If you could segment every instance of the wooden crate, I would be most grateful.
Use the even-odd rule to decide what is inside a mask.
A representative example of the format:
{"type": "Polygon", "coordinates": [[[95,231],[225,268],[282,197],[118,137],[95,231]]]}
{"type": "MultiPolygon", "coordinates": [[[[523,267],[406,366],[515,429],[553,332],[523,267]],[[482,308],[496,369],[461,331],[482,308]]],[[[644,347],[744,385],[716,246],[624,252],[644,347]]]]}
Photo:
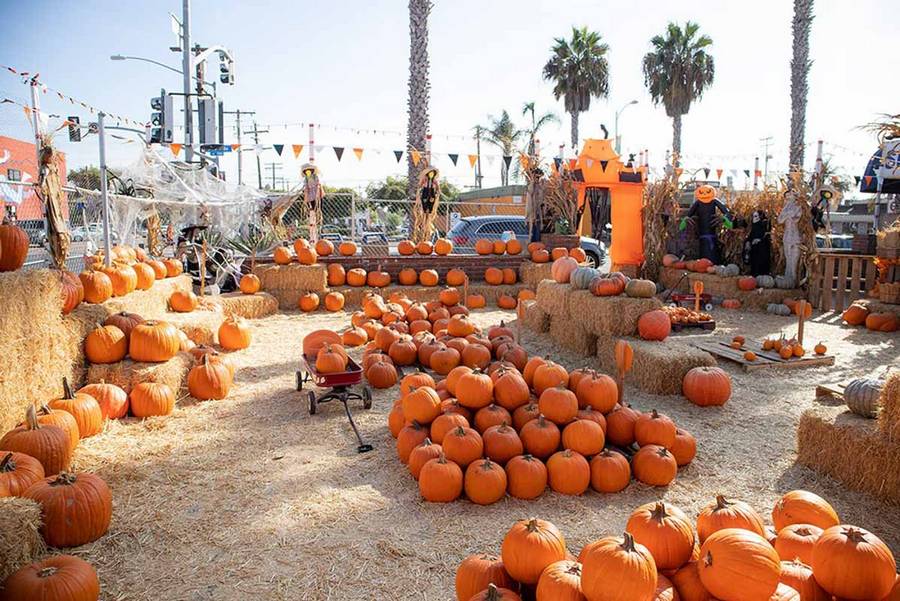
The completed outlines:
{"type": "Polygon", "coordinates": [[[719,339],[707,340],[693,342],[693,346],[717,356],[740,364],[746,372],[773,367],[782,368],[794,368],[815,367],[834,364],[836,358],[832,355],[805,355],[801,357],[794,357],[787,359],[782,358],[775,350],[769,351],[762,350],[762,344],[758,341],[747,339],[741,349],[731,349],[731,341],[719,339]],[[747,350],[753,351],[758,358],[754,361],[748,361],[743,356],[747,350]]]}
{"type": "Polygon", "coordinates": [[[867,292],[873,288],[877,275],[873,255],[862,255],[819,252],[818,272],[810,275],[810,301],[815,308],[824,312],[834,311],[841,312],[854,301],[867,296],[867,292]]]}

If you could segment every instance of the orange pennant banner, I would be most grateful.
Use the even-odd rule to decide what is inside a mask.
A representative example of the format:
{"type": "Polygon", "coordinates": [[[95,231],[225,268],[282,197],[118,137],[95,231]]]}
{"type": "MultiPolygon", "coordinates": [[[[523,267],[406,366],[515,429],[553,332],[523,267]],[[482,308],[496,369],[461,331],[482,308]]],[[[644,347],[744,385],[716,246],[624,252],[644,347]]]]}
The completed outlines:
{"type": "Polygon", "coordinates": [[[470,164],[470,167],[474,168],[475,165],[478,157],[474,154],[469,154],[468,156],[468,160],[470,164]]]}
{"type": "Polygon", "coordinates": [[[357,159],[361,161],[363,154],[363,148],[356,147],[352,149],[357,158],[357,159]]]}
{"type": "Polygon", "coordinates": [[[421,159],[421,155],[419,151],[415,149],[411,149],[410,151],[410,155],[412,159],[414,166],[418,165],[421,159]]]}
{"type": "Polygon", "coordinates": [[[292,147],[293,152],[295,159],[298,158],[302,151],[304,147],[302,144],[293,144],[292,147]]]}
{"type": "Polygon", "coordinates": [[[238,144],[234,143],[236,144],[231,144],[231,147],[232,151],[237,151],[241,146],[241,144],[238,144]]]}
{"type": "Polygon", "coordinates": [[[173,154],[173,155],[177,157],[180,153],[183,145],[179,143],[172,143],[171,145],[170,143],[170,148],[173,154]]]}

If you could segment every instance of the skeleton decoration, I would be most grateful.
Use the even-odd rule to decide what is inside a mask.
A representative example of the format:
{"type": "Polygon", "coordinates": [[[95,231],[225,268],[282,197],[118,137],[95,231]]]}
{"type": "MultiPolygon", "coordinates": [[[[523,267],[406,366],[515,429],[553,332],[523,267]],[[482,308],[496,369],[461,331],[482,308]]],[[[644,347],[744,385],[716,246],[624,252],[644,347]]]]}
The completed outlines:
{"type": "Polygon", "coordinates": [[[792,285],[796,285],[801,251],[801,237],[799,227],[799,223],[802,213],[802,209],[798,201],[796,191],[788,190],[785,194],[785,204],[778,217],[778,222],[784,226],[783,241],[783,246],[786,263],[784,276],[792,285]]]}
{"type": "Polygon", "coordinates": [[[43,202],[47,221],[48,234],[47,238],[54,265],[59,269],[65,269],[71,239],[62,206],[62,188],[59,175],[57,152],[48,139],[45,139],[41,147],[38,183],[38,194],[43,202]]]}
{"type": "Polygon", "coordinates": [[[531,241],[539,241],[543,230],[545,212],[545,200],[547,180],[543,170],[535,158],[529,156],[525,170],[526,183],[525,196],[526,223],[531,241]]]}
{"type": "Polygon", "coordinates": [[[413,225],[412,240],[417,243],[431,239],[434,231],[434,221],[440,201],[441,192],[440,177],[438,169],[432,166],[428,166],[420,173],[416,190],[416,197],[413,209],[413,225]]]}
{"type": "Polygon", "coordinates": [[[684,231],[687,226],[687,220],[692,218],[695,220],[699,239],[700,256],[709,260],[716,264],[720,264],[719,244],[717,233],[717,210],[723,214],[722,222],[726,229],[731,229],[733,225],[731,212],[717,197],[717,190],[711,185],[701,185],[694,191],[695,201],[690,208],[686,217],[682,219],[679,225],[679,230],[684,231]]]}
{"type": "Polygon", "coordinates": [[[304,201],[307,209],[309,229],[309,240],[314,243],[318,238],[318,229],[322,219],[322,203],[324,195],[322,186],[319,177],[319,171],[317,167],[310,163],[306,163],[301,168],[301,173],[304,179],[303,186],[303,191],[304,201]]]}

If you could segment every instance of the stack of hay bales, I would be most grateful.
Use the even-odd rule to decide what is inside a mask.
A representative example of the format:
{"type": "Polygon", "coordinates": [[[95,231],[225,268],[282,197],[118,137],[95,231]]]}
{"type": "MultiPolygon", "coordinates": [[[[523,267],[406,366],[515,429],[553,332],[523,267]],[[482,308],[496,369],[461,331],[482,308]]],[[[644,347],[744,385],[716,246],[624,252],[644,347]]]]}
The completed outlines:
{"type": "Polygon", "coordinates": [[[216,310],[204,310],[200,309],[187,313],[170,313],[163,318],[167,321],[186,334],[189,339],[198,344],[212,345],[216,343],[218,330],[225,318],[225,314],[220,307],[215,307],[216,310]]]}
{"type": "Polygon", "coordinates": [[[31,500],[18,497],[0,498],[0,584],[4,581],[8,576],[22,567],[39,559],[46,551],[44,541],[39,531],[42,524],[41,513],[41,505],[31,500]]]}
{"type": "Polygon", "coordinates": [[[119,362],[108,364],[91,364],[87,371],[87,382],[104,382],[119,386],[129,393],[134,386],[140,383],[147,382],[166,384],[177,393],[186,381],[188,372],[194,363],[189,353],[180,352],[167,361],[158,363],[138,362],[127,358],[119,362]]]}
{"type": "Polygon", "coordinates": [[[819,406],[806,410],[801,417],[797,432],[798,444],[797,462],[825,473],[854,489],[863,491],[894,502],[900,502],[900,373],[895,372],[889,377],[882,390],[880,401],[881,409],[877,419],[870,419],[853,414],[843,406],[819,406]]]}
{"type": "Polygon", "coordinates": [[[292,263],[287,265],[267,264],[259,264],[254,267],[253,273],[259,277],[262,289],[276,298],[281,309],[297,309],[300,296],[308,292],[315,292],[323,296],[327,288],[327,270],[325,264],[305,265],[292,263]]]}
{"type": "Polygon", "coordinates": [[[519,267],[519,280],[530,288],[535,289],[541,281],[551,279],[551,275],[552,263],[535,263],[531,261],[523,261],[519,267]]]}
{"type": "Polygon", "coordinates": [[[669,290],[674,290],[684,293],[692,293],[694,282],[701,281],[704,285],[704,293],[720,298],[733,298],[741,301],[742,307],[757,310],[764,311],[769,303],[781,304],[786,298],[797,298],[804,297],[805,293],[799,289],[760,288],[750,291],[739,290],[737,286],[738,277],[727,277],[714,274],[687,272],[687,276],[682,280],[682,275],[686,273],[684,269],[675,269],[671,267],[663,267],[660,271],[659,281],[669,290]]]}
{"type": "MultiPolygon", "coordinates": [[[[633,362],[631,371],[626,375],[626,383],[632,385],[646,393],[673,395],[682,393],[682,382],[686,373],[695,367],[713,366],[717,363],[712,355],[688,344],[669,338],[663,341],[647,341],[639,339],[626,338],[633,350],[633,362]]],[[[611,374],[617,372],[614,353],[615,344],[620,338],[606,335],[597,337],[597,354],[601,370],[611,374]]]]}
{"type": "Polygon", "coordinates": [[[260,291],[254,294],[244,294],[240,292],[235,292],[223,294],[211,301],[220,306],[225,314],[231,314],[248,319],[253,319],[268,316],[274,314],[278,311],[278,300],[269,293],[260,291]]]}
{"type": "Polygon", "coordinates": [[[545,333],[549,331],[550,323],[550,316],[539,307],[536,299],[522,301],[521,309],[523,313],[522,322],[525,327],[537,333],[545,333]]]}

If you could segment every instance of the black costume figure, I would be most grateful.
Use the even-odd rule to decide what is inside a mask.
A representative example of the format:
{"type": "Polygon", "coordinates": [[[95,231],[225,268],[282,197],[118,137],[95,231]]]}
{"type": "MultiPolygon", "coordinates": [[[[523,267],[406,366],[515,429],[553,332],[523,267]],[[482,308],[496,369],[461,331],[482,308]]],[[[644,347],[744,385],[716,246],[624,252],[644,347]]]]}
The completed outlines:
{"type": "Polygon", "coordinates": [[[765,211],[758,210],[753,212],[750,230],[744,244],[744,262],[749,265],[752,276],[770,275],[771,253],[771,226],[765,211]]]}
{"type": "Polygon", "coordinates": [[[686,219],[694,218],[697,228],[701,258],[709,259],[714,264],[720,264],[718,239],[716,233],[716,211],[721,211],[723,215],[723,223],[728,230],[732,227],[732,220],[730,211],[716,196],[716,190],[711,185],[701,185],[695,192],[695,201],[690,208],[688,213],[679,226],[682,231],[686,226],[686,219]]]}

